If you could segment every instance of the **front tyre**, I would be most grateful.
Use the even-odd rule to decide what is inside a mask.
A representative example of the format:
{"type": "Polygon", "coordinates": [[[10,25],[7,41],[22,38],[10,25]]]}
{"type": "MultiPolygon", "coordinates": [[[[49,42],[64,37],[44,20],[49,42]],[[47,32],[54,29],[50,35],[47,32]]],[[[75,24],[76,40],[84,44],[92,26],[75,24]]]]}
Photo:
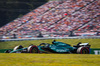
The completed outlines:
{"type": "Polygon", "coordinates": [[[77,49],[77,53],[80,54],[89,54],[89,48],[85,47],[80,47],[77,49]]]}
{"type": "Polygon", "coordinates": [[[14,51],[20,49],[24,48],[23,47],[22,45],[17,45],[19,46],[15,46],[13,50],[14,51]]]}
{"type": "Polygon", "coordinates": [[[30,45],[32,46],[29,46],[27,50],[29,54],[30,53],[39,53],[39,50],[37,46],[30,45]]]}

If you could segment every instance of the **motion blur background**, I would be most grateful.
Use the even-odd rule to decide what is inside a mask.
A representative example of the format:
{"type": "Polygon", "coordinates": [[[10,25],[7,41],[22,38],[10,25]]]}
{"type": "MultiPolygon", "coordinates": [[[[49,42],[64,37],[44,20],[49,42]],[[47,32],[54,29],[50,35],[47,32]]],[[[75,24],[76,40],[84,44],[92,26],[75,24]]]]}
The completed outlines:
{"type": "Polygon", "coordinates": [[[0,27],[1,27],[9,22],[10,22],[15,19],[22,16],[23,15],[24,15],[29,12],[43,4],[47,2],[49,0],[0,0],[0,27]]]}
{"type": "Polygon", "coordinates": [[[1,28],[0,29],[0,36],[7,39],[10,38],[28,38],[45,37],[65,37],[82,36],[100,36],[100,0],[48,0],[30,0],[26,1],[16,0],[1,0],[0,3],[0,24],[1,28]]]}

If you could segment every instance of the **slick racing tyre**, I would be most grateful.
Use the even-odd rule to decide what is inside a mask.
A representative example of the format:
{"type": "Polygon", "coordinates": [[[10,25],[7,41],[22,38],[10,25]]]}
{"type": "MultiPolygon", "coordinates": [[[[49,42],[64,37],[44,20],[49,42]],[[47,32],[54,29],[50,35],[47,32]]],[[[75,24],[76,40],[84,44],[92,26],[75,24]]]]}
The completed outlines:
{"type": "Polygon", "coordinates": [[[80,54],[89,54],[89,49],[86,47],[80,47],[77,49],[77,53],[80,54]]]}
{"type": "Polygon", "coordinates": [[[29,54],[30,53],[39,53],[39,50],[37,46],[36,46],[33,45],[29,46],[27,50],[29,54]]]}
{"type": "Polygon", "coordinates": [[[14,47],[13,51],[15,51],[15,50],[23,48],[22,45],[17,45],[19,46],[14,47]]]}
{"type": "Polygon", "coordinates": [[[17,47],[14,47],[13,51],[17,50],[19,46],[15,46],[17,47]]]}

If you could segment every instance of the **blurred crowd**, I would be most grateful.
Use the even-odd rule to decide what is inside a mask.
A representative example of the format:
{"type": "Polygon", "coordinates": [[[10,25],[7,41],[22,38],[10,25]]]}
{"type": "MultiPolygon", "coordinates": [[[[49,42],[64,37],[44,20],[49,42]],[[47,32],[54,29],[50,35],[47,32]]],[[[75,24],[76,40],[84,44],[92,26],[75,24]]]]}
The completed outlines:
{"type": "Polygon", "coordinates": [[[78,32],[100,32],[100,16],[96,18],[91,21],[87,24],[82,27],[83,28],[78,29],[77,33],[78,32]]]}
{"type": "Polygon", "coordinates": [[[43,5],[39,7],[32,11],[20,18],[18,18],[4,26],[0,28],[0,35],[13,35],[15,33],[18,35],[36,35],[36,34],[41,32],[44,35],[48,35],[48,37],[64,37],[69,36],[65,34],[70,31],[83,32],[100,32],[100,15],[99,17],[100,13],[100,0],[99,1],[97,0],[65,0],[63,1],[50,1],[43,5]]]}
{"type": "Polygon", "coordinates": [[[36,9],[35,9],[27,14],[20,18],[18,18],[4,26],[0,28],[0,35],[5,35],[10,32],[16,29],[17,28],[18,28],[22,25],[26,23],[32,19],[36,19],[36,17],[41,16],[39,15],[43,14],[49,10],[55,7],[59,4],[60,4],[60,1],[50,1],[45,4],[41,6],[36,9]]]}

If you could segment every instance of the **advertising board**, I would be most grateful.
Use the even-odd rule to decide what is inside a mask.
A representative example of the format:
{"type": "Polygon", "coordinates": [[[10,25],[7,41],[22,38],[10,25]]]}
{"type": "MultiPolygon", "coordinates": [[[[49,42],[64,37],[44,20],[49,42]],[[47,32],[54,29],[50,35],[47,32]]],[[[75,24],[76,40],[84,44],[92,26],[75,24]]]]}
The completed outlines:
{"type": "Polygon", "coordinates": [[[100,55],[100,48],[91,48],[90,50],[90,54],[100,55]]]}

